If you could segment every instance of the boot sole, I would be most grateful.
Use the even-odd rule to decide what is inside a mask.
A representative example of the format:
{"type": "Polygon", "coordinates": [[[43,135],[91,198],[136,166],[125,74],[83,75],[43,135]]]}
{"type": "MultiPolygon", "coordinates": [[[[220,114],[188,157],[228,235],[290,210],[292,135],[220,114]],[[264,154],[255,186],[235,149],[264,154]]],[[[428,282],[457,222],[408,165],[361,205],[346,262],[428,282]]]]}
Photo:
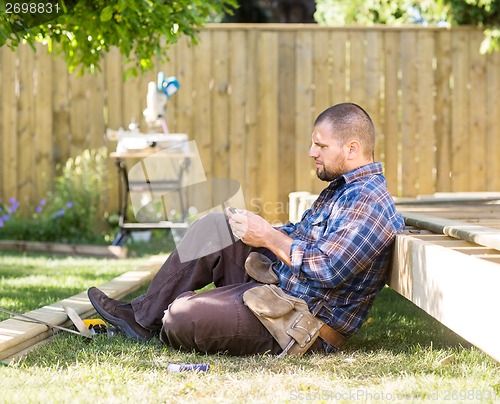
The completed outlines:
{"type": "Polygon", "coordinates": [[[144,337],[135,332],[126,321],[117,317],[113,316],[104,310],[91,296],[90,291],[95,288],[90,288],[88,291],[88,297],[96,312],[108,322],[114,326],[127,337],[136,341],[141,342],[148,342],[151,338],[144,337]]]}

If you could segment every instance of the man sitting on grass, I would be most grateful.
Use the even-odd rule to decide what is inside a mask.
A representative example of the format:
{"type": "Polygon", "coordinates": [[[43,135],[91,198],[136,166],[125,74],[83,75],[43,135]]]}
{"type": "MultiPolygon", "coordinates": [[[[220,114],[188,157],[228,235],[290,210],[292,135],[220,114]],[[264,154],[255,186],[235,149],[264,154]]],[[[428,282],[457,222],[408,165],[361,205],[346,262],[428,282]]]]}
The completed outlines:
{"type": "Polygon", "coordinates": [[[277,354],[283,350],[267,329],[243,302],[243,294],[248,290],[260,285],[251,278],[245,269],[245,262],[251,252],[259,252],[273,260],[271,275],[275,274],[279,288],[287,294],[305,301],[310,311],[330,327],[336,338],[318,338],[309,350],[334,352],[342,340],[351,336],[360,328],[377,294],[385,284],[394,238],[404,227],[403,219],[396,211],[382,172],[382,164],[374,162],[375,129],[370,117],[359,105],[345,102],[329,108],[320,114],[315,121],[309,157],[314,158],[317,176],[329,184],[298,223],[275,228],[258,215],[244,210],[208,215],[194,223],[176,249],[168,258],[152,281],[146,293],[127,303],[111,299],[95,287],[88,290],[89,298],[98,313],[127,336],[143,342],[158,334],[162,341],[176,348],[192,349],[205,353],[226,352],[235,356],[268,352],[277,354]],[[220,237],[229,227],[238,240],[226,247],[220,243],[220,237]],[[179,254],[180,249],[196,251],[199,258],[183,262],[179,254]],[[193,292],[213,282],[217,287],[200,293],[193,292]]]}

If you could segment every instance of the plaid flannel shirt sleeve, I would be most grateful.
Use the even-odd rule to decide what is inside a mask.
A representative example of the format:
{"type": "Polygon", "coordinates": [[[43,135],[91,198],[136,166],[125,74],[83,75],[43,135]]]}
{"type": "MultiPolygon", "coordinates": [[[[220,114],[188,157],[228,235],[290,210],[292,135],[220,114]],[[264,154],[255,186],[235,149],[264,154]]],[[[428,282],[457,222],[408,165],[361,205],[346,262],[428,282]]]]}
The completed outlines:
{"type": "Polygon", "coordinates": [[[289,235],[294,231],[296,230],[296,224],[292,223],[288,223],[284,225],[277,227],[277,229],[288,235],[289,235]]]}
{"type": "Polygon", "coordinates": [[[309,223],[311,239],[295,239],[291,248],[291,272],[296,275],[299,279],[306,280],[309,285],[323,288],[332,288],[344,282],[353,276],[370,267],[374,257],[379,255],[393,240],[395,231],[383,207],[372,198],[365,197],[340,205],[341,207],[319,223],[309,223]]]}

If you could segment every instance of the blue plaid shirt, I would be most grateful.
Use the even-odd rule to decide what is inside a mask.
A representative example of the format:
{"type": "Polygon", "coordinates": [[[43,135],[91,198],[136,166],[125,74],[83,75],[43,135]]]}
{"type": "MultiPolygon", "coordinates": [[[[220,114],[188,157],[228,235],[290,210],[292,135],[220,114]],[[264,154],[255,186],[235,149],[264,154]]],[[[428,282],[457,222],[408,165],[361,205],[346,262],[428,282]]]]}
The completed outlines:
{"type": "Polygon", "coordinates": [[[397,233],[404,229],[403,217],[397,213],[391,196],[388,191],[380,163],[372,163],[353,170],[335,179],[322,192],[309,210],[305,212],[300,222],[283,226],[279,228],[294,239],[291,249],[291,267],[278,260],[274,265],[274,270],[278,274],[280,287],[291,295],[304,299],[312,312],[341,334],[351,336],[360,328],[377,294],[385,284],[391,256],[393,242],[397,233]]]}

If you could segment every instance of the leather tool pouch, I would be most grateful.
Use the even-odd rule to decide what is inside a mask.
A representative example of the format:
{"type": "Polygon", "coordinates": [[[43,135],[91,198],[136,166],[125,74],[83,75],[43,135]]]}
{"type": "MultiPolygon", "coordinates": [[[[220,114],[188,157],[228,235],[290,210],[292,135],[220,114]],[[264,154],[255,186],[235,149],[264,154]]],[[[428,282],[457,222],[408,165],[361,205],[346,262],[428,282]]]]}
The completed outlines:
{"type": "Polygon", "coordinates": [[[257,252],[251,252],[247,258],[245,262],[245,267],[247,274],[255,280],[261,283],[268,284],[277,284],[279,280],[277,275],[273,270],[273,262],[269,258],[262,254],[257,252]]]}
{"type": "Polygon", "coordinates": [[[319,334],[319,330],[324,323],[311,314],[305,301],[301,299],[288,295],[275,285],[271,284],[258,286],[248,290],[243,294],[243,301],[268,330],[283,350],[280,356],[287,354],[294,355],[300,355],[307,351],[315,341],[319,334]]]}

